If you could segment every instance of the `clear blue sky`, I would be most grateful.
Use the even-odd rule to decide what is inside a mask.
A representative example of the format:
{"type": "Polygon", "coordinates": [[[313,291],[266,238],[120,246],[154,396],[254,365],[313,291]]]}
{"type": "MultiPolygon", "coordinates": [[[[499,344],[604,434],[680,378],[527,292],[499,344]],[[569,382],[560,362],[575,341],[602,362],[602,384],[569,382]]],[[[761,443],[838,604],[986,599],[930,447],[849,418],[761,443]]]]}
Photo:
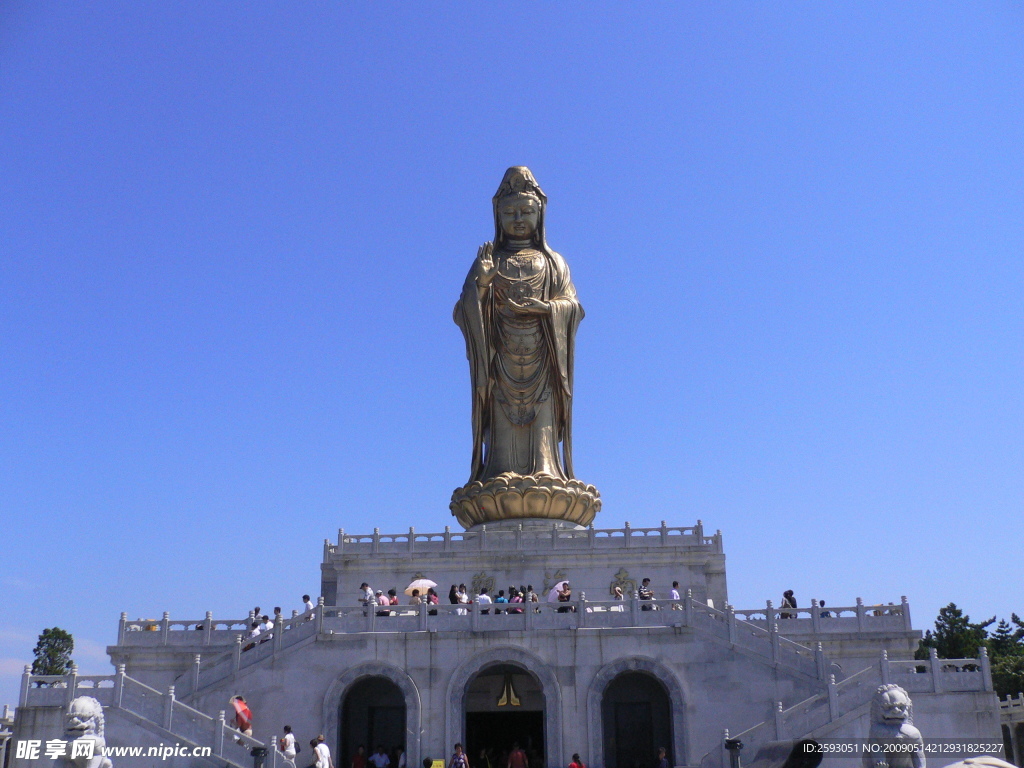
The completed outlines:
{"type": "Polygon", "coordinates": [[[115,639],[117,617],[241,615],[253,605],[297,607],[300,594],[317,591],[322,540],[338,530],[442,529],[451,490],[467,480],[470,457],[468,368],[451,309],[478,245],[492,235],[490,199],[507,165],[529,164],[549,196],[548,241],[567,258],[587,315],[577,336],[575,454],[577,474],[603,491],[599,526],[689,524],[699,518],[725,534],[731,602],[745,608],[792,588],[802,604],[816,596],[835,604],[910,599],[919,628],[952,599],[976,618],[1024,611],[1021,566],[1024,512],[1024,11],[1019,3],[449,4],[22,3],[0,5],[0,702],[16,702],[17,678],[42,627],[59,625],[75,633],[83,671],[108,672],[102,648],[115,639]]]}

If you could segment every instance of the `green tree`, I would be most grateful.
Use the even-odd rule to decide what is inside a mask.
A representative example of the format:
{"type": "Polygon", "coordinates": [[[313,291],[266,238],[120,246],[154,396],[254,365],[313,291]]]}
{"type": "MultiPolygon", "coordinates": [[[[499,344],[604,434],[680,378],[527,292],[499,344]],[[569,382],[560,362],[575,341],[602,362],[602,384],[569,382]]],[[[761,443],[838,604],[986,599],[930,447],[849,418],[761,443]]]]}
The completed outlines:
{"type": "Polygon", "coordinates": [[[1004,657],[1024,654],[1024,644],[1022,640],[1024,636],[1024,627],[1016,614],[1012,614],[1012,620],[1017,626],[1016,631],[1011,624],[1004,619],[1000,619],[995,630],[987,641],[990,655],[994,661],[1004,657]]]}
{"type": "Polygon", "coordinates": [[[73,637],[70,633],[62,629],[56,627],[43,630],[34,649],[35,657],[32,666],[32,673],[38,675],[63,675],[70,671],[72,663],[71,658],[74,647],[73,637]]]}
{"type": "Polygon", "coordinates": [[[995,622],[995,616],[983,623],[972,623],[969,616],[963,613],[953,602],[940,609],[935,624],[935,632],[927,631],[915,654],[915,658],[926,659],[930,648],[935,647],[939,658],[976,658],[980,647],[985,644],[988,626],[995,622]]]}
{"type": "Polygon", "coordinates": [[[994,688],[997,694],[1002,698],[1009,696],[1015,696],[1019,693],[1024,691],[1024,654],[1004,656],[994,661],[991,668],[994,688]]]}

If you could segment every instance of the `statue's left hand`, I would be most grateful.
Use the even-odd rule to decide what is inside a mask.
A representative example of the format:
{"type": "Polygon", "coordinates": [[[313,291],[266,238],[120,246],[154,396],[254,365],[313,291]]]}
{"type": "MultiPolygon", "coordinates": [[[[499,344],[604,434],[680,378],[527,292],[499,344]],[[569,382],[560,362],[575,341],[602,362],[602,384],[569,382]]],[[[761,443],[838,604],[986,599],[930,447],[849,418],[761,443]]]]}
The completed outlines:
{"type": "Polygon", "coordinates": [[[523,314],[536,315],[543,315],[550,314],[551,310],[551,303],[539,299],[531,298],[525,298],[518,302],[514,300],[509,300],[509,304],[517,311],[523,314]]]}

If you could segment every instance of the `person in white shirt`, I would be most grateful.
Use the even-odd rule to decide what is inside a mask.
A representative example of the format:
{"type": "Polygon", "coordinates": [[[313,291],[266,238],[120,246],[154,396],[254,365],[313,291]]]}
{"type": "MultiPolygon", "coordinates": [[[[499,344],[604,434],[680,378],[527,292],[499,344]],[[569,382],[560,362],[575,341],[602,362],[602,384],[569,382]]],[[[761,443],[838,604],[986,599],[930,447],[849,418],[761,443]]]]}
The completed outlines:
{"type": "MultiPolygon", "coordinates": [[[[488,592],[487,588],[481,588],[480,592],[477,598],[476,602],[481,605],[492,605],[492,600],[487,593],[488,592]]],[[[489,608],[480,609],[482,614],[489,614],[489,608]]]]}
{"type": "Polygon", "coordinates": [[[389,768],[390,764],[390,758],[386,753],[383,745],[378,744],[376,752],[370,756],[369,761],[377,768],[389,768]]]}
{"type": "Polygon", "coordinates": [[[375,603],[374,593],[371,587],[364,581],[360,586],[361,595],[360,600],[364,606],[369,606],[375,603]]]}
{"type": "Polygon", "coordinates": [[[672,581],[672,588],[670,591],[670,599],[672,602],[672,609],[677,610],[681,609],[681,605],[679,605],[680,598],[679,589],[679,581],[672,581]]]}
{"type": "Polygon", "coordinates": [[[307,620],[311,620],[315,618],[315,614],[311,613],[315,607],[310,598],[309,594],[304,594],[302,597],[304,608],[304,612],[308,612],[310,614],[307,620]]]}
{"type": "Polygon", "coordinates": [[[335,768],[329,749],[321,736],[315,739],[311,740],[310,744],[313,749],[313,753],[315,758],[314,768],[335,768]]]}
{"type": "Polygon", "coordinates": [[[295,737],[293,733],[290,725],[284,725],[284,734],[280,740],[280,749],[282,754],[290,765],[295,768],[295,764],[294,760],[297,754],[295,737]]]}

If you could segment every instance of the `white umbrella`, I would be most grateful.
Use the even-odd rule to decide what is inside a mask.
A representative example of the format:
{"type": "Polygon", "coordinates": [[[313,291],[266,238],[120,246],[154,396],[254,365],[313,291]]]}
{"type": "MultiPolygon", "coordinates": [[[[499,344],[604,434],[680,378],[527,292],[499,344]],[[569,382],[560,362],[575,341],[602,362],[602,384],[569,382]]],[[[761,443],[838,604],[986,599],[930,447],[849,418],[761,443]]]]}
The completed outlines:
{"type": "Polygon", "coordinates": [[[558,602],[558,595],[564,588],[568,581],[564,580],[555,584],[553,588],[548,592],[547,601],[553,603],[558,602]]]}
{"type": "Polygon", "coordinates": [[[405,589],[403,593],[411,597],[413,590],[418,590],[421,596],[426,594],[427,590],[430,588],[434,588],[438,585],[429,579],[421,578],[413,581],[405,589]]]}

